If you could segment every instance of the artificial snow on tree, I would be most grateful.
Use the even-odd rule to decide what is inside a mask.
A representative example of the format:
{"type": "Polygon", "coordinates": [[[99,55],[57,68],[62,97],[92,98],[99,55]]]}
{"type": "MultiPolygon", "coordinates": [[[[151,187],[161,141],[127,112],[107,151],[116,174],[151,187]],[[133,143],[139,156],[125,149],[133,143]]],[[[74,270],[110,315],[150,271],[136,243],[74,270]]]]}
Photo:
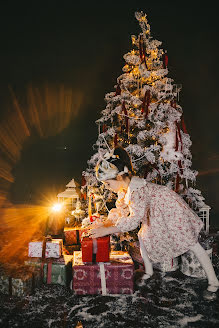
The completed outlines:
{"type": "MultiPolygon", "coordinates": [[[[131,36],[133,48],[124,56],[125,62],[123,72],[117,79],[115,90],[105,95],[106,106],[101,112],[101,116],[97,121],[99,134],[94,148],[98,150],[88,162],[88,168],[83,174],[90,187],[96,188],[99,184],[95,176],[94,168],[99,160],[116,145],[122,146],[129,154],[137,175],[144,178],[148,181],[163,185],[174,190],[184,198],[193,209],[197,211],[204,205],[200,190],[193,189],[198,172],[191,169],[192,159],[190,148],[192,143],[184,122],[182,108],[178,102],[181,85],[174,84],[173,79],[168,76],[168,53],[161,48],[162,43],[152,37],[146,15],[142,12],[136,12],[135,16],[141,28],[139,36],[131,36]]],[[[102,195],[105,202],[110,193],[102,195]]]]}

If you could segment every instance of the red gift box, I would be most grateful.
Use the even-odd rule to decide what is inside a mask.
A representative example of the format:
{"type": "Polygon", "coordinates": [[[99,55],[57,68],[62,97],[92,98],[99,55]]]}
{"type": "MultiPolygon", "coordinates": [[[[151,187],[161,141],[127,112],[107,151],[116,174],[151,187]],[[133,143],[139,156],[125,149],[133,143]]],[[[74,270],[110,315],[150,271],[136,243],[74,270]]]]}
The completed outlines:
{"type": "Polygon", "coordinates": [[[98,239],[93,238],[89,238],[87,237],[83,238],[81,242],[82,252],[82,261],[85,262],[107,262],[109,261],[110,243],[110,238],[111,237],[107,236],[106,237],[96,238],[98,239]]]}
{"type": "Polygon", "coordinates": [[[79,230],[81,229],[77,227],[71,228],[66,228],[65,226],[64,231],[65,241],[65,245],[76,245],[80,244],[81,240],[82,230],[79,230]]]}
{"type": "Polygon", "coordinates": [[[82,253],[79,251],[74,252],[73,273],[72,288],[75,294],[81,295],[96,294],[133,294],[133,275],[134,269],[133,262],[130,256],[127,252],[117,251],[112,251],[110,254],[110,263],[103,263],[103,262],[94,264],[82,263],[82,253]]]}

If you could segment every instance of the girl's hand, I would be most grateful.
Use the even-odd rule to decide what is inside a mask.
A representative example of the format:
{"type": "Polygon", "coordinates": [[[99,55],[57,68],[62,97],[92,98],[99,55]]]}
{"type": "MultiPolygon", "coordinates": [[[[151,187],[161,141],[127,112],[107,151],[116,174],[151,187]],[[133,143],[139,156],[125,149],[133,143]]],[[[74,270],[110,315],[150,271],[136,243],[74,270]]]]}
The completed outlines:
{"type": "Polygon", "coordinates": [[[105,236],[109,234],[110,234],[109,229],[106,227],[99,227],[95,228],[90,229],[89,233],[88,231],[90,237],[93,238],[97,238],[105,236]]]}
{"type": "Polygon", "coordinates": [[[105,227],[103,226],[104,227],[95,228],[90,230],[89,233],[90,237],[93,238],[97,238],[112,234],[120,232],[116,226],[105,227]]]}

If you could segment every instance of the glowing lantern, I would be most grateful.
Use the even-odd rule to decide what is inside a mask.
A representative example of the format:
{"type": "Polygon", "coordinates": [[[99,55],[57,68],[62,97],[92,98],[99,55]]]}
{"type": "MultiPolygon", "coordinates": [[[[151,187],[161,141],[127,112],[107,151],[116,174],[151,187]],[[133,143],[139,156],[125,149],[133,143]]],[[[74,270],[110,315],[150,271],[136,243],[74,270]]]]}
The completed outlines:
{"type": "Polygon", "coordinates": [[[52,206],[52,211],[55,212],[60,212],[61,211],[63,207],[62,203],[57,203],[52,206]]]}

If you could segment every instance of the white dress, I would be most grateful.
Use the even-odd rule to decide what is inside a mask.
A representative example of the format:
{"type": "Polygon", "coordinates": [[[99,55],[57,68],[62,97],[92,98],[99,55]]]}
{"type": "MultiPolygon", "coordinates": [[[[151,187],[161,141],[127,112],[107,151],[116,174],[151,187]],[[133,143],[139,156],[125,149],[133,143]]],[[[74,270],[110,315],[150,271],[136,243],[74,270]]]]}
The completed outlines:
{"type": "Polygon", "coordinates": [[[142,239],[148,255],[152,262],[162,262],[165,260],[169,260],[184,253],[197,243],[199,233],[203,225],[201,219],[196,215],[185,201],[178,194],[166,187],[152,183],[138,177],[133,177],[124,198],[120,197],[118,202],[116,203],[117,209],[112,209],[109,214],[109,217],[114,217],[115,226],[122,232],[132,231],[142,223],[141,228],[138,234],[142,239]]]}

